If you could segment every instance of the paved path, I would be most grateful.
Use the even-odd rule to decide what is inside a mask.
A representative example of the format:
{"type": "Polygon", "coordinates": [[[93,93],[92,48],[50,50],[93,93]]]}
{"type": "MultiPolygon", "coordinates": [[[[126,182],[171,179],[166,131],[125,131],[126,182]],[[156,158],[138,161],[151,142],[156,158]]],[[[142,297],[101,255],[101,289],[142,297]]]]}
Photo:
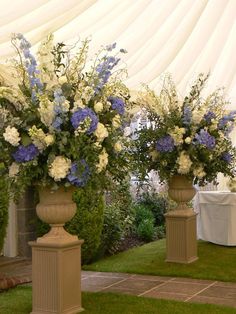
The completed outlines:
{"type": "MultiPolygon", "coordinates": [[[[170,277],[152,276],[131,274],[119,273],[110,273],[100,272],[82,271],[82,291],[103,292],[112,292],[129,294],[141,297],[146,297],[167,299],[183,301],[184,302],[193,302],[219,304],[234,307],[236,308],[236,283],[225,282],[206,280],[201,280],[177,277],[170,277]]],[[[14,259],[12,264],[12,260],[0,257],[0,283],[1,281],[1,275],[10,278],[21,278],[21,283],[31,281],[31,263],[32,262],[20,259],[14,259]]]]}

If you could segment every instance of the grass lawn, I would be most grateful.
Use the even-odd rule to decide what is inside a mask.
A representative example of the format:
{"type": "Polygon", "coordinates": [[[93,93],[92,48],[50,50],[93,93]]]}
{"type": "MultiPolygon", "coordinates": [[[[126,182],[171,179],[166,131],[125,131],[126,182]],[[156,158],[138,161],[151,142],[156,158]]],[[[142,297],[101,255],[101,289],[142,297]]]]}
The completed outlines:
{"type": "Polygon", "coordinates": [[[83,266],[84,270],[102,271],[109,272],[120,272],[155,275],[182,277],[188,277],[200,279],[207,279],[223,281],[232,281],[236,282],[236,247],[226,247],[202,241],[198,241],[198,255],[199,259],[195,262],[189,264],[169,263],[165,262],[166,246],[165,240],[163,239],[135,248],[129,250],[113,256],[102,259],[90,265],[83,266]]]}
{"type": "MultiPolygon", "coordinates": [[[[104,293],[83,293],[82,298],[83,306],[86,310],[82,313],[89,314],[200,314],[235,314],[235,309],[227,307],[205,304],[193,304],[174,301],[159,300],[140,297],[123,295],[104,293]]],[[[31,302],[32,292],[31,287],[19,286],[16,288],[0,294],[0,314],[29,314],[32,308],[31,302]]]]}

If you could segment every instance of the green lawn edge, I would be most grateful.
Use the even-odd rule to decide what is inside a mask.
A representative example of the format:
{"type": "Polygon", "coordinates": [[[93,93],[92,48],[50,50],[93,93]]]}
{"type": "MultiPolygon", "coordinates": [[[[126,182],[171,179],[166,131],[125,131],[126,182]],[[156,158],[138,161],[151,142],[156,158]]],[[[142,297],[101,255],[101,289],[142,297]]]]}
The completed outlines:
{"type": "Polygon", "coordinates": [[[140,274],[177,277],[184,277],[196,279],[201,279],[223,281],[236,282],[236,269],[235,265],[236,259],[236,247],[222,246],[203,241],[198,241],[198,260],[190,264],[172,263],[165,261],[166,255],[166,242],[164,238],[144,245],[97,261],[89,265],[84,265],[83,270],[99,271],[104,272],[118,272],[140,274]]]}
{"type": "MultiPolygon", "coordinates": [[[[147,298],[143,297],[132,296],[110,293],[94,293],[88,292],[82,294],[82,305],[85,310],[81,313],[90,314],[157,314],[231,314],[235,314],[235,308],[217,305],[194,303],[186,303],[182,302],[147,298]]],[[[0,313],[5,314],[29,314],[32,309],[32,288],[28,286],[19,286],[6,292],[0,293],[0,313]]]]}

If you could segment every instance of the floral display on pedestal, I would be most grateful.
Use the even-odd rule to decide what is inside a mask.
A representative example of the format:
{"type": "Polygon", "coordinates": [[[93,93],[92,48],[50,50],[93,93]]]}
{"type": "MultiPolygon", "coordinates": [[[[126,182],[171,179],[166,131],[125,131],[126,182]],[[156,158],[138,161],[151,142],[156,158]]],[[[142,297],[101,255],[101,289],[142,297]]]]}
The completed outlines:
{"type": "Polygon", "coordinates": [[[236,156],[236,151],[229,136],[235,124],[236,111],[229,112],[225,109],[228,103],[225,99],[224,90],[220,88],[204,98],[201,95],[209,75],[200,74],[190,90],[189,94],[182,99],[178,95],[175,85],[169,74],[165,78],[164,83],[159,95],[146,86],[144,93],[140,94],[139,104],[149,123],[137,132],[138,136],[136,141],[135,157],[139,175],[143,180],[149,171],[153,170],[157,170],[161,181],[168,183],[174,175],[180,175],[188,177],[195,184],[204,185],[210,182],[215,181],[219,172],[231,177],[235,176],[234,175],[236,156]]]}
{"type": "Polygon", "coordinates": [[[50,186],[51,191],[56,191],[60,187],[68,188],[72,186],[77,187],[84,187],[90,179],[97,182],[101,191],[109,186],[109,180],[124,178],[127,174],[127,170],[129,166],[128,140],[124,131],[128,124],[127,109],[130,105],[130,97],[128,89],[122,82],[127,70],[122,66],[118,67],[121,62],[120,55],[125,53],[125,49],[117,49],[116,44],[109,45],[101,48],[94,58],[89,59],[89,40],[82,41],[80,46],[67,46],[63,43],[53,43],[53,35],[49,35],[40,45],[36,57],[32,53],[30,44],[22,34],[15,34],[12,39],[12,43],[18,54],[18,58],[14,59],[10,68],[15,82],[14,86],[8,86],[0,80],[0,143],[1,147],[0,158],[5,167],[12,193],[15,198],[19,197],[27,186],[34,184],[36,186],[50,186]]]}

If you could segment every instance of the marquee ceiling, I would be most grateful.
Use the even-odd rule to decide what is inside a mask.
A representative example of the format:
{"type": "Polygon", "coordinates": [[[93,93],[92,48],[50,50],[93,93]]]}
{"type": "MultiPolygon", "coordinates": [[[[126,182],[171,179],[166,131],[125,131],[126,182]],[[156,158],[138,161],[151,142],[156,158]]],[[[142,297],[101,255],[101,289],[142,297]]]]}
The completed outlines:
{"type": "Polygon", "coordinates": [[[117,42],[119,46],[128,50],[125,60],[128,69],[129,77],[126,82],[130,88],[135,89],[139,88],[142,82],[149,84],[153,89],[158,89],[161,75],[166,72],[171,72],[182,94],[200,72],[211,72],[208,88],[208,91],[220,86],[225,86],[228,96],[231,101],[231,109],[236,109],[236,60],[235,56],[236,46],[236,0],[65,0],[36,0],[32,1],[18,0],[0,0],[1,7],[0,16],[0,60],[2,64],[14,53],[10,41],[11,33],[20,32],[35,45],[50,32],[54,32],[56,40],[70,42],[90,36],[92,40],[91,45],[92,51],[96,51],[100,45],[117,42]]]}

